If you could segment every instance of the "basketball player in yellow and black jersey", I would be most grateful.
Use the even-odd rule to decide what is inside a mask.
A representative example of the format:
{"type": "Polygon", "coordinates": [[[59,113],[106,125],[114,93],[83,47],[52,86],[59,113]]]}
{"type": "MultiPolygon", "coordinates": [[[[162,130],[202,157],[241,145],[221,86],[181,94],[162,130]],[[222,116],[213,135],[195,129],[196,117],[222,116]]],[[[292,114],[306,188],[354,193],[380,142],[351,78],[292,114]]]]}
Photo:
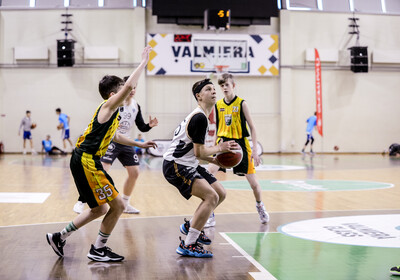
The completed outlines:
{"type": "MultiPolygon", "coordinates": [[[[255,176],[255,166],[259,165],[261,161],[257,152],[257,136],[254,124],[250,114],[250,110],[245,100],[235,94],[235,89],[236,85],[232,75],[228,73],[224,73],[218,80],[220,87],[223,92],[224,98],[218,101],[215,106],[216,123],[217,131],[217,142],[224,141],[235,140],[241,147],[243,151],[243,158],[240,164],[232,169],[235,175],[245,176],[251,187],[256,201],[256,208],[258,212],[261,223],[267,223],[269,220],[269,216],[262,201],[261,188],[255,176]],[[251,135],[254,146],[252,151],[247,137],[251,135]],[[250,134],[248,130],[247,125],[249,126],[250,134]]],[[[216,174],[220,167],[213,164],[209,164],[208,169],[212,174],[216,174]]],[[[213,212],[207,222],[206,227],[215,226],[215,220],[213,212]]]]}
{"type": "Polygon", "coordinates": [[[88,204],[90,208],[84,211],[62,230],[53,234],[47,233],[46,237],[48,242],[58,256],[64,257],[63,249],[67,238],[75,231],[90,222],[104,215],[96,241],[89,251],[88,258],[94,261],[106,262],[111,261],[121,261],[125,258],[113,252],[105,245],[118,220],[125,208],[124,202],[114,185],[113,181],[101,164],[100,159],[105,153],[111,140],[124,145],[137,146],[142,148],[155,147],[154,141],[138,142],[116,133],[119,122],[119,108],[130,93],[148,63],[151,46],[144,49],[141,62],[137,69],[131,74],[125,83],[120,77],[106,75],[99,83],[99,92],[104,100],[97,109],[91,121],[83,135],[79,137],[71,157],[70,168],[77,188],[80,195],[88,204]]]}

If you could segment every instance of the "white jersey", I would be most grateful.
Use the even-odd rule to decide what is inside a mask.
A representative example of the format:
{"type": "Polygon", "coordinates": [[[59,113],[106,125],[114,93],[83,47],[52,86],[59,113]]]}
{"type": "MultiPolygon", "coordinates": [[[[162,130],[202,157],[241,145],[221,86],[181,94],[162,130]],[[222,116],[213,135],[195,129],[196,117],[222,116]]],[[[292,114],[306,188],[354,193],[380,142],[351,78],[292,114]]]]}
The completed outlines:
{"type": "Polygon", "coordinates": [[[121,117],[118,129],[117,128],[118,133],[122,134],[127,137],[130,137],[132,128],[134,127],[135,121],[136,118],[139,110],[137,101],[132,98],[130,103],[131,104],[122,106],[119,108],[120,112],[119,113],[121,117]]]}
{"type": "Polygon", "coordinates": [[[168,150],[164,153],[163,158],[169,161],[174,161],[179,164],[192,167],[197,168],[199,162],[196,157],[194,153],[193,142],[188,133],[188,125],[193,116],[200,113],[204,115],[207,121],[207,126],[204,132],[204,139],[208,131],[208,119],[206,115],[203,110],[199,107],[198,107],[190,113],[181,123],[174,132],[174,136],[172,140],[171,144],[168,150]]]}

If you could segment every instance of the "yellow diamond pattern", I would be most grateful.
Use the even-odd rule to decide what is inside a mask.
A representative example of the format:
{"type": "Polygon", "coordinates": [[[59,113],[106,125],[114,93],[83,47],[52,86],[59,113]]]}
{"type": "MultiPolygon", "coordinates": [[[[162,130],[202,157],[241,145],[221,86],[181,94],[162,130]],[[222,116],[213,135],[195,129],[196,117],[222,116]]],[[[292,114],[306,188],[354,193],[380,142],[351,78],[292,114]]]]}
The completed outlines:
{"type": "Polygon", "coordinates": [[[153,38],[149,43],[148,41],[148,45],[150,45],[153,49],[157,44],[157,43],[153,38]]]}
{"type": "Polygon", "coordinates": [[[274,41],[274,42],[269,48],[269,50],[273,53],[278,49],[279,45],[279,39],[278,35],[271,35],[271,37],[274,41]]]}
{"type": "Polygon", "coordinates": [[[152,50],[149,55],[149,61],[150,61],[156,57],[157,55],[157,53],[153,50],[152,50]]]}
{"type": "Polygon", "coordinates": [[[147,65],[147,68],[149,72],[153,71],[155,67],[154,64],[153,64],[149,61],[147,65]]]}
{"type": "Polygon", "coordinates": [[[272,66],[269,70],[269,72],[270,72],[275,76],[279,75],[279,71],[276,67],[272,66]]]}
{"type": "Polygon", "coordinates": [[[267,70],[267,68],[266,67],[262,65],[262,66],[258,68],[258,71],[262,74],[264,74],[267,70]]]}

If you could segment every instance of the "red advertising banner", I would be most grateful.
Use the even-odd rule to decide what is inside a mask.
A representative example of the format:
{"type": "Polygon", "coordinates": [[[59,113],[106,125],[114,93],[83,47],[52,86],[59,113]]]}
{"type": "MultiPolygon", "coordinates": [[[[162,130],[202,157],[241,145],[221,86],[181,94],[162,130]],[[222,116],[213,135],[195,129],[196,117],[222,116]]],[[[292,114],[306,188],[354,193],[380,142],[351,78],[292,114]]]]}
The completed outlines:
{"type": "Polygon", "coordinates": [[[319,54],[316,48],[315,51],[315,68],[316,88],[316,102],[317,122],[317,128],[318,132],[322,137],[323,135],[323,128],[322,107],[322,94],[321,73],[321,64],[319,54]]]}

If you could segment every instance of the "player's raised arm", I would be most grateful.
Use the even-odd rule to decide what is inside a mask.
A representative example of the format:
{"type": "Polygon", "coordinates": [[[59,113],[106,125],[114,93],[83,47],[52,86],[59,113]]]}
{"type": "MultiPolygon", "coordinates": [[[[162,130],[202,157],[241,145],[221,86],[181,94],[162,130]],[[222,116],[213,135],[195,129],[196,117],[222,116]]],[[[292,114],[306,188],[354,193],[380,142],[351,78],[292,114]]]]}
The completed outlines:
{"type": "Polygon", "coordinates": [[[117,93],[113,93],[106,103],[104,105],[102,109],[109,111],[110,116],[123,102],[130,93],[135,84],[138,82],[140,76],[148,63],[150,50],[152,50],[150,46],[144,48],[142,55],[142,61],[132,74],[130,75],[128,79],[119,90],[117,93]]]}

